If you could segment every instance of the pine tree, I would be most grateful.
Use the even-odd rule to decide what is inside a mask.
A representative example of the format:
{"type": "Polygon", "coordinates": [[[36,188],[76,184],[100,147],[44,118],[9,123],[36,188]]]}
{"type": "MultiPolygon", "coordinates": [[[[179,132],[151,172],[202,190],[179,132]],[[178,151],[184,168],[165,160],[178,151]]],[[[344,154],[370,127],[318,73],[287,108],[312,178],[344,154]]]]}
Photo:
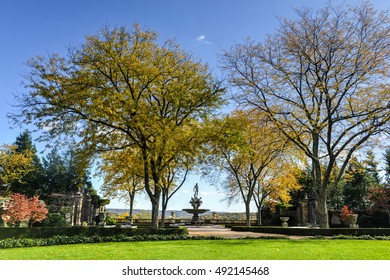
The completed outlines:
{"type": "Polygon", "coordinates": [[[370,177],[364,165],[354,156],[350,161],[347,171],[344,177],[345,183],[343,190],[344,202],[345,205],[351,208],[364,209],[367,207],[366,203],[369,190],[370,186],[370,177]]]}
{"type": "Polygon", "coordinates": [[[383,156],[385,163],[384,171],[385,171],[386,184],[389,185],[390,185],[390,149],[386,149],[386,150],[383,156]]]}
{"type": "Polygon", "coordinates": [[[11,187],[11,191],[14,192],[24,194],[29,197],[41,194],[41,189],[43,182],[43,169],[41,161],[37,154],[37,150],[35,145],[33,143],[32,137],[29,131],[25,129],[16,139],[15,143],[13,144],[17,146],[16,152],[21,153],[28,151],[32,152],[32,160],[33,170],[21,179],[22,182],[14,182],[11,187]]]}
{"type": "Polygon", "coordinates": [[[378,163],[375,159],[375,156],[371,149],[366,153],[366,158],[363,163],[364,163],[365,167],[368,177],[370,185],[374,185],[375,184],[379,185],[381,181],[378,170],[378,163]]]}
{"type": "Polygon", "coordinates": [[[66,190],[67,181],[66,170],[65,164],[63,159],[57,148],[53,148],[43,159],[43,165],[45,173],[44,182],[42,192],[45,197],[53,193],[64,193],[66,190]]]}
{"type": "Polygon", "coordinates": [[[75,192],[82,188],[87,189],[90,193],[94,193],[87,166],[83,165],[77,151],[73,150],[72,148],[62,153],[57,148],[53,148],[43,159],[43,165],[45,173],[45,178],[43,188],[43,195],[47,196],[53,193],[70,193],[75,192]]]}

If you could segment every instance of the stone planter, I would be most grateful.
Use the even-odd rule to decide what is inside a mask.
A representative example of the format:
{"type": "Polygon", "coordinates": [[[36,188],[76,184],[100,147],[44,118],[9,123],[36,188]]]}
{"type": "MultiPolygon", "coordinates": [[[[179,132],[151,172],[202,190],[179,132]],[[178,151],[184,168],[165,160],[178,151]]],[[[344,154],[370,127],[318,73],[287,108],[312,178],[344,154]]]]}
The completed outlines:
{"type": "Polygon", "coordinates": [[[358,218],[358,214],[348,214],[347,217],[350,224],[349,226],[352,228],[358,228],[357,220],[358,218]]]}
{"type": "Polygon", "coordinates": [[[289,219],[289,217],[280,217],[280,219],[283,223],[282,222],[282,227],[288,227],[288,223],[287,222],[289,219]]]}
{"type": "Polygon", "coordinates": [[[331,218],[331,224],[334,225],[341,225],[342,222],[340,218],[340,213],[341,212],[332,210],[331,212],[330,210],[331,218]]]}

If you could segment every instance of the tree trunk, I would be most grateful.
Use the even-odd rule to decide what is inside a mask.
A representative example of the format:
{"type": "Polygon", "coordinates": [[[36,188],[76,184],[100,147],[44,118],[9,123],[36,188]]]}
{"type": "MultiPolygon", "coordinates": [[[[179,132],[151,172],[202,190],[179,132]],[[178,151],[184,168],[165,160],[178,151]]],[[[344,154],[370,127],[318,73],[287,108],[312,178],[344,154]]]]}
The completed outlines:
{"type": "Polygon", "coordinates": [[[133,193],[129,191],[129,220],[130,224],[133,224],[133,217],[134,207],[135,191],[133,193]]]}
{"type": "Polygon", "coordinates": [[[151,227],[155,229],[156,229],[159,227],[159,223],[158,219],[159,213],[160,195],[160,193],[158,192],[156,192],[151,200],[152,204],[152,216],[151,227]]]}
{"type": "Polygon", "coordinates": [[[161,227],[164,228],[165,226],[165,216],[166,216],[165,214],[168,202],[167,200],[167,196],[163,190],[162,195],[162,208],[161,223],[161,227]]]}
{"type": "Polygon", "coordinates": [[[329,228],[328,214],[327,209],[327,182],[323,182],[323,177],[320,160],[319,153],[319,136],[317,133],[313,133],[313,154],[312,163],[313,169],[312,173],[315,193],[316,197],[317,205],[317,210],[316,217],[321,229],[322,228],[329,228]]]}
{"type": "Polygon", "coordinates": [[[160,227],[163,228],[165,227],[165,215],[166,217],[165,213],[166,215],[165,211],[166,209],[163,205],[162,209],[161,220],[160,227]]]}
{"type": "Polygon", "coordinates": [[[152,172],[154,184],[154,191],[150,186],[149,166],[154,167],[156,166],[152,165],[149,165],[148,156],[147,152],[146,143],[142,148],[143,153],[144,173],[144,183],[145,189],[150,199],[152,206],[152,216],[151,227],[156,229],[159,227],[158,220],[158,215],[161,192],[161,188],[159,186],[159,179],[155,171],[156,170],[152,168],[152,172]]]}
{"type": "Polygon", "coordinates": [[[316,191],[317,201],[317,215],[320,228],[329,228],[328,210],[327,207],[327,199],[326,188],[323,187],[322,189],[316,191]]]}
{"type": "Polygon", "coordinates": [[[261,214],[262,216],[262,209],[261,211],[262,205],[259,205],[257,208],[257,225],[260,226],[262,225],[262,219],[261,214]]]}
{"type": "Polygon", "coordinates": [[[246,226],[251,226],[250,213],[250,200],[248,200],[245,202],[246,218],[246,226]]]}

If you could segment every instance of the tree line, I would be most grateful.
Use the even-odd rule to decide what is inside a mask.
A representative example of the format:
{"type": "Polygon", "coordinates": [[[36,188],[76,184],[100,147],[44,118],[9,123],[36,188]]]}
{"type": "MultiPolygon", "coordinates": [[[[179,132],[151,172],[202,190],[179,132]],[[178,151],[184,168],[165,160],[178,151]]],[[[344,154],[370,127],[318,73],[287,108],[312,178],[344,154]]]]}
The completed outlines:
{"type": "Polygon", "coordinates": [[[3,182],[2,195],[6,196],[11,193],[17,193],[22,194],[28,197],[38,196],[42,199],[47,201],[50,195],[54,193],[68,194],[76,192],[81,189],[85,189],[96,195],[96,190],[94,190],[91,181],[89,167],[82,165],[77,152],[73,147],[66,147],[62,151],[56,147],[52,149],[45,155],[41,158],[38,153],[30,132],[26,130],[20,134],[12,145],[9,145],[13,148],[5,153],[1,153],[9,160],[5,160],[0,163],[3,172],[0,172],[0,177],[3,182]],[[9,176],[8,173],[13,173],[13,176],[9,176]]]}
{"type": "MultiPolygon", "coordinates": [[[[390,221],[390,164],[390,149],[386,149],[378,162],[373,151],[369,148],[366,152],[358,156],[354,156],[349,162],[347,166],[346,171],[338,183],[333,185],[329,192],[327,204],[330,210],[339,210],[344,207],[352,213],[363,213],[371,215],[383,215],[378,212],[387,213],[387,217],[374,217],[374,220],[380,220],[381,226],[387,226],[390,221]]],[[[292,199],[289,205],[296,206],[304,199],[311,199],[315,198],[314,185],[312,180],[310,168],[299,172],[297,179],[302,188],[292,194],[292,199]]],[[[315,224],[316,213],[311,213],[315,224]]],[[[333,174],[337,174],[337,169],[333,174]]]]}
{"type": "Polygon", "coordinates": [[[296,19],[283,19],[275,32],[262,41],[250,39],[234,45],[220,54],[220,65],[227,77],[226,82],[216,78],[206,65],[171,40],[160,43],[156,32],[135,25],[131,28],[123,27],[105,27],[79,45],[69,48],[67,55],[53,54],[33,58],[27,62],[29,70],[24,82],[26,91],[16,96],[19,113],[10,116],[17,123],[33,124],[43,130],[43,140],[62,140],[67,137],[74,141],[83,160],[97,160],[106,176],[107,193],[125,187],[130,198],[134,197],[133,186],[142,187],[152,203],[152,227],[158,227],[158,211],[161,200],[164,207],[188,172],[203,164],[220,168],[229,174],[225,185],[229,195],[242,197],[247,209],[250,202],[254,200],[260,209],[263,202],[272,193],[288,199],[288,193],[280,190],[298,187],[293,174],[304,167],[308,168],[317,208],[316,214],[319,225],[324,228],[329,227],[328,210],[330,194],[340,183],[357,152],[389,131],[390,106],[389,81],[390,22],[387,12],[377,12],[369,2],[350,6],[335,7],[330,4],[317,10],[302,8],[296,10],[296,19]],[[235,108],[231,113],[224,113],[223,109],[232,104],[235,108]]]}
{"type": "Polygon", "coordinates": [[[81,162],[75,150],[71,147],[61,150],[54,148],[41,158],[38,154],[32,139],[30,132],[26,130],[17,137],[15,142],[10,145],[4,144],[0,152],[0,179],[1,183],[0,196],[2,204],[0,204],[1,223],[5,223],[9,225],[19,226],[22,222],[26,222],[30,226],[37,223],[52,225],[53,220],[64,221],[64,217],[60,218],[56,213],[49,213],[52,194],[73,194],[81,190],[87,191],[90,195],[98,197],[96,190],[93,188],[89,173],[89,168],[80,164],[81,162]]]}

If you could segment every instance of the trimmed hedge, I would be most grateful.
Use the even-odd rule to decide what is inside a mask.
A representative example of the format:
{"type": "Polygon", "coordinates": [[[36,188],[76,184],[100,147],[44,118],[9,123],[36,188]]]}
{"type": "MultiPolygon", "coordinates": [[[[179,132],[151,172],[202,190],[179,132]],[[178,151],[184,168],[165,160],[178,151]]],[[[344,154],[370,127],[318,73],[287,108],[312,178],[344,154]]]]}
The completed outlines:
{"type": "Polygon", "coordinates": [[[253,227],[239,226],[233,226],[230,230],[237,231],[244,231],[264,233],[281,234],[289,235],[306,236],[332,236],[337,235],[360,236],[364,235],[369,236],[390,236],[390,228],[331,228],[327,229],[315,228],[302,228],[286,227],[288,228],[278,227],[254,226],[253,227]]]}
{"type": "Polygon", "coordinates": [[[13,238],[19,239],[22,238],[47,238],[55,236],[84,236],[88,237],[93,236],[109,236],[122,235],[126,236],[147,235],[168,235],[173,234],[184,235],[188,234],[188,229],[184,227],[168,228],[155,229],[149,228],[125,228],[111,227],[113,228],[97,227],[92,226],[90,227],[82,227],[76,226],[74,227],[67,227],[51,228],[47,227],[17,228],[0,228],[0,239],[13,238]]]}
{"type": "Polygon", "coordinates": [[[336,239],[355,240],[390,240],[390,236],[380,236],[362,235],[358,236],[344,235],[336,235],[332,236],[315,236],[310,238],[313,239],[321,239],[332,240],[336,239]]]}
{"type": "Polygon", "coordinates": [[[162,235],[142,235],[128,236],[121,234],[122,235],[106,236],[53,236],[49,238],[38,238],[34,239],[30,238],[24,238],[20,239],[10,238],[0,240],[0,248],[14,248],[25,247],[48,246],[70,244],[100,243],[105,242],[130,242],[153,241],[160,241],[183,240],[221,240],[225,238],[220,237],[190,236],[178,234],[162,235]]]}

